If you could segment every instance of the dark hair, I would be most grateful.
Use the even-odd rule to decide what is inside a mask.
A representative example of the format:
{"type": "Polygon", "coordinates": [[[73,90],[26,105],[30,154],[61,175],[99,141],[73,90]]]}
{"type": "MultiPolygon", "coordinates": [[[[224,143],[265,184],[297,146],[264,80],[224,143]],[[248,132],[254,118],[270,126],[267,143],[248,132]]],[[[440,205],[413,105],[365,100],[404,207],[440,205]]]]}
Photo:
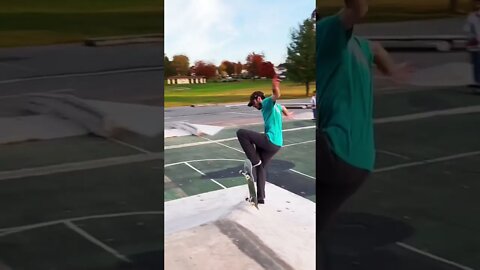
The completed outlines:
{"type": "Polygon", "coordinates": [[[251,94],[250,98],[250,102],[246,105],[250,107],[253,105],[253,101],[259,97],[261,97],[263,101],[264,98],[265,100],[265,96],[263,92],[261,91],[255,91],[251,94]]]}

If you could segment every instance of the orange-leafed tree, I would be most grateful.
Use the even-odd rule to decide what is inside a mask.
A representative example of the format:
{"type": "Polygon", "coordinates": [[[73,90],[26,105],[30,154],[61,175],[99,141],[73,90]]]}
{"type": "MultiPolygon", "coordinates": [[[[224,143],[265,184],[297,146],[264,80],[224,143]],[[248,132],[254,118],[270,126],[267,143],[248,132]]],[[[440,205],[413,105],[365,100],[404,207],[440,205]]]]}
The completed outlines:
{"type": "Polygon", "coordinates": [[[273,78],[275,74],[274,66],[271,62],[267,61],[268,62],[263,62],[261,66],[260,75],[262,77],[273,78]]]}
{"type": "Polygon", "coordinates": [[[215,65],[211,63],[209,63],[202,61],[199,61],[195,62],[195,75],[198,76],[204,76],[208,79],[212,78],[216,76],[216,71],[217,69],[215,65]]]}
{"type": "Polygon", "coordinates": [[[248,71],[250,76],[260,76],[261,68],[262,68],[262,64],[264,61],[264,55],[262,54],[257,54],[254,52],[253,52],[249,54],[246,59],[247,71],[248,71]]]}

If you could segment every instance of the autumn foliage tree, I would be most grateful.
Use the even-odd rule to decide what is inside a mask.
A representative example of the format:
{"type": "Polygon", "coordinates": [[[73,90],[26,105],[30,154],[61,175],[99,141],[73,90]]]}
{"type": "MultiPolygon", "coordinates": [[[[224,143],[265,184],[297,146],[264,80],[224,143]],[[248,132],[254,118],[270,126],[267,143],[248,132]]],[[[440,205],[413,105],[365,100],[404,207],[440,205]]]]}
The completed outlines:
{"type": "Polygon", "coordinates": [[[243,65],[239,62],[237,62],[234,66],[234,73],[238,75],[240,75],[243,69],[243,65]]]}
{"type": "Polygon", "coordinates": [[[221,72],[225,72],[227,75],[231,75],[235,73],[235,63],[225,60],[223,60],[219,68],[219,69],[221,72]]]}
{"type": "Polygon", "coordinates": [[[171,64],[177,75],[187,75],[189,72],[190,66],[188,57],[184,55],[174,55],[172,60],[171,63],[171,64]]]}
{"type": "Polygon", "coordinates": [[[249,54],[246,59],[247,71],[249,72],[250,76],[260,76],[261,68],[262,68],[262,64],[264,61],[264,55],[262,54],[257,54],[254,52],[253,52],[249,54]]]}
{"type": "Polygon", "coordinates": [[[272,78],[275,74],[274,66],[271,62],[267,61],[269,62],[263,62],[261,65],[260,74],[259,76],[263,77],[272,78]]]}
{"type": "Polygon", "coordinates": [[[204,76],[208,79],[212,78],[216,76],[216,71],[217,69],[215,65],[211,63],[207,63],[203,61],[199,61],[195,62],[195,75],[198,76],[204,76]]]}

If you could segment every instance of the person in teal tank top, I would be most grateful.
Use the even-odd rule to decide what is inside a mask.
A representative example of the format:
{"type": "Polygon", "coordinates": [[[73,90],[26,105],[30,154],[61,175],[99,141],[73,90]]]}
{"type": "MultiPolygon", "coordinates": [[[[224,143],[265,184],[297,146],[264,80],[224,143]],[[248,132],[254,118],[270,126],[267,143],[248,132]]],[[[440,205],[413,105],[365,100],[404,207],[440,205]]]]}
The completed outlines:
{"type": "Polygon", "coordinates": [[[319,231],[323,230],[340,207],[363,183],[374,168],[375,160],[375,149],[373,119],[373,68],[377,68],[385,75],[399,82],[405,81],[411,73],[408,65],[396,65],[389,55],[379,43],[374,43],[353,34],[353,28],[366,14],[368,7],[366,0],[344,0],[345,6],[338,14],[318,19],[316,25],[316,71],[317,117],[316,142],[317,222],[319,231]]]}
{"type": "Polygon", "coordinates": [[[264,93],[260,91],[256,91],[251,94],[248,106],[253,107],[261,111],[265,126],[263,134],[255,131],[240,128],[237,132],[237,137],[241,146],[247,157],[252,162],[254,178],[257,184],[257,196],[259,204],[265,204],[266,167],[270,161],[283,145],[282,122],[282,115],[289,117],[293,114],[276,102],[280,96],[280,82],[276,76],[272,79],[272,90],[273,94],[269,97],[265,97],[264,93]]]}

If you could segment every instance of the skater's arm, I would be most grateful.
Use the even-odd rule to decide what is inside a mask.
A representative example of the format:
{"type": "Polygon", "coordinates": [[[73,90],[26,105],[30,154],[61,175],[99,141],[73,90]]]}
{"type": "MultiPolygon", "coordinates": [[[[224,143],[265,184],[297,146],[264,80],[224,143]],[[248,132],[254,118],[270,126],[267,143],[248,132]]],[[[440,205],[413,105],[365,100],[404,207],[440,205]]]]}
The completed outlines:
{"type": "Polygon", "coordinates": [[[371,44],[373,53],[374,55],[374,62],[379,70],[385,75],[387,76],[391,76],[394,72],[395,66],[395,64],[393,60],[389,54],[383,47],[380,43],[376,42],[372,42],[371,44]]]}
{"type": "Polygon", "coordinates": [[[288,109],[283,105],[281,105],[282,113],[285,117],[291,117],[293,114],[293,112],[288,111],[288,109]]]}
{"type": "Polygon", "coordinates": [[[280,90],[280,81],[277,76],[276,74],[272,79],[272,99],[274,103],[281,95],[280,90]]]}
{"type": "Polygon", "coordinates": [[[337,14],[320,19],[316,24],[316,39],[317,65],[331,65],[336,62],[347,45],[352,36],[354,25],[358,23],[366,14],[368,10],[367,0],[345,0],[345,7],[339,12],[337,14]]]}
{"type": "Polygon", "coordinates": [[[283,105],[281,105],[282,113],[283,115],[287,116],[289,112],[285,106],[283,105]]]}
{"type": "Polygon", "coordinates": [[[412,70],[410,66],[406,64],[397,65],[392,58],[388,52],[377,42],[372,43],[372,49],[374,57],[374,62],[379,70],[385,75],[389,77],[393,80],[398,83],[404,83],[409,80],[412,73],[412,70]]]}

